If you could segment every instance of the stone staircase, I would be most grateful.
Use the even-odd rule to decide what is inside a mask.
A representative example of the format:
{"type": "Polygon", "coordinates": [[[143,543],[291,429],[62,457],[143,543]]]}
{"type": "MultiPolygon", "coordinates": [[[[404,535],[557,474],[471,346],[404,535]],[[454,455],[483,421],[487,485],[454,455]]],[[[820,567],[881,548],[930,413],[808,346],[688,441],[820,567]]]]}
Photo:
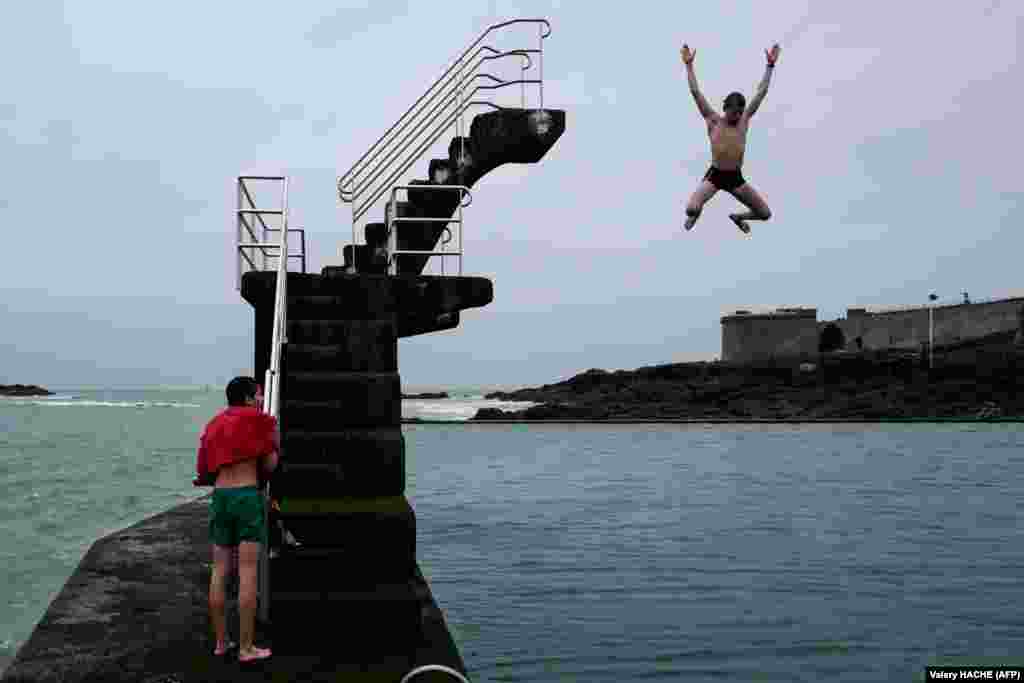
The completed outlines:
{"type": "MultiPolygon", "coordinates": [[[[430,159],[427,179],[413,180],[408,184],[425,186],[460,184],[470,188],[488,172],[506,163],[538,163],[565,131],[565,110],[503,108],[476,115],[472,120],[468,136],[453,138],[449,145],[447,158],[430,159]]],[[[344,263],[348,267],[354,263],[360,273],[387,273],[387,227],[383,221],[365,225],[365,245],[346,245],[343,250],[344,263]]],[[[396,203],[393,216],[403,218],[452,218],[460,200],[459,193],[410,189],[408,193],[408,201],[396,203]]],[[[448,224],[442,222],[413,222],[396,223],[398,250],[434,251],[448,224]]],[[[397,273],[414,275],[422,272],[429,257],[424,255],[398,255],[397,260],[397,273]]]]}

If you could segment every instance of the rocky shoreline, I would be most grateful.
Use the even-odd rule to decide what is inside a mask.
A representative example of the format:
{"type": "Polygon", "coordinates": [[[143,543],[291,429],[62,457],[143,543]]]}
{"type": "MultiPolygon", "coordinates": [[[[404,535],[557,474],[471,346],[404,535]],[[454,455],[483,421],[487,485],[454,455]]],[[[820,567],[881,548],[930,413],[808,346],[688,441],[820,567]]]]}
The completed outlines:
{"type": "Polygon", "coordinates": [[[426,393],[410,394],[401,394],[401,399],[418,399],[427,400],[448,399],[450,395],[446,392],[424,392],[426,393]]]}
{"type": "Polygon", "coordinates": [[[0,396],[13,397],[24,397],[47,396],[55,395],[54,393],[42,387],[35,385],[23,385],[21,384],[7,385],[0,384],[0,396]]]}
{"type": "Polygon", "coordinates": [[[471,420],[704,420],[800,420],[855,419],[870,420],[931,418],[991,419],[1024,416],[1024,373],[1024,346],[1015,344],[1013,331],[936,349],[929,370],[927,354],[904,351],[841,352],[746,363],[702,362],[659,365],[612,372],[594,368],[561,382],[534,388],[486,394],[488,399],[534,402],[538,404],[520,411],[481,408],[471,420]]]}

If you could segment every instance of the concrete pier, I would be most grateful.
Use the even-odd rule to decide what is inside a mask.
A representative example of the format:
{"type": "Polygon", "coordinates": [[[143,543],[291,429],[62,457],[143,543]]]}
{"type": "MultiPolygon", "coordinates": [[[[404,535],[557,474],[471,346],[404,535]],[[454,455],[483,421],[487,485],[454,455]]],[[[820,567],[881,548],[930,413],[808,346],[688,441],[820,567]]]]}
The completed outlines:
{"type": "MultiPolygon", "coordinates": [[[[396,638],[369,646],[359,634],[366,624],[352,622],[345,613],[337,613],[332,623],[319,623],[319,628],[334,646],[312,653],[301,647],[290,648],[270,624],[257,623],[256,643],[273,647],[274,656],[264,662],[244,666],[237,663],[237,650],[225,657],[215,657],[207,605],[211,555],[208,537],[208,496],[159,514],[97,541],[88,551],[0,681],[4,683],[86,682],[179,683],[218,681],[386,681],[396,683],[411,669],[424,664],[441,664],[464,673],[466,669],[418,565],[409,583],[418,599],[421,622],[418,639],[411,642],[396,638]]],[[[229,598],[227,627],[234,641],[238,640],[237,600],[229,598]]],[[[425,674],[414,681],[453,681],[450,676],[425,674]]]]}

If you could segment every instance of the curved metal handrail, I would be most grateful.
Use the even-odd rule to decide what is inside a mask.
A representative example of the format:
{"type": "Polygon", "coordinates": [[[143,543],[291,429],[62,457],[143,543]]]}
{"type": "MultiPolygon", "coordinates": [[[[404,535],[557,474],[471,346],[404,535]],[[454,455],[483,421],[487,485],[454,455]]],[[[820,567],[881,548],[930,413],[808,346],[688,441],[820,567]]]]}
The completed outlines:
{"type": "MultiPolygon", "coordinates": [[[[422,127],[422,116],[426,116],[448,106],[466,83],[476,77],[475,73],[485,61],[493,60],[511,56],[521,56],[528,63],[521,69],[525,70],[532,67],[533,62],[529,55],[540,50],[520,49],[502,52],[488,46],[481,46],[473,56],[485,50],[492,51],[491,55],[482,57],[469,69],[460,69],[438,90],[432,94],[413,116],[399,126],[401,119],[362,156],[345,175],[340,177],[337,183],[339,196],[343,201],[351,202],[359,187],[345,188],[358,182],[359,176],[382,154],[386,152],[392,158],[396,150],[388,151],[406,128],[415,123],[417,127],[422,127]],[[453,82],[456,86],[447,92],[447,99],[431,108],[430,104],[449,87],[453,82]],[[395,135],[385,142],[381,143],[392,131],[395,135]]],[[[412,136],[408,135],[398,145],[401,152],[401,145],[412,136]]]]}
{"type": "MultiPolygon", "coordinates": [[[[445,81],[448,76],[485,37],[493,31],[518,23],[539,23],[545,27],[546,31],[542,30],[540,35],[541,41],[551,35],[551,26],[549,21],[540,17],[530,19],[515,19],[493,25],[487,28],[469,45],[428,89],[398,120],[394,125],[371,146],[370,150],[354,164],[352,168],[344,174],[343,178],[347,178],[369,153],[373,151],[423,100],[429,94],[440,84],[445,81]]],[[[459,73],[464,69],[464,65],[458,69],[459,73]]],[[[339,185],[345,184],[339,181],[339,185]]]]}
{"type": "Polygon", "coordinates": [[[485,50],[493,54],[481,58],[469,69],[465,63],[452,74],[438,89],[436,84],[429,90],[387,131],[353,165],[338,181],[340,191],[345,192],[342,188],[352,182],[355,177],[390,145],[400,133],[428,108],[428,105],[457,79],[461,76],[462,80],[449,94],[455,91],[467,80],[469,75],[476,71],[484,61],[511,56],[522,56],[532,67],[532,61],[528,53],[540,52],[537,50],[519,49],[507,51],[501,51],[489,46],[485,45],[479,47],[470,58],[470,62],[485,50]],[[386,139],[391,133],[395,134],[390,140],[386,139]],[[432,89],[437,91],[431,94],[432,89]],[[408,116],[408,121],[403,122],[408,116]]]}
{"type": "MultiPolygon", "coordinates": [[[[462,97],[468,97],[477,91],[473,89],[469,96],[457,91],[450,94],[448,100],[435,107],[430,117],[417,123],[416,128],[404,137],[397,147],[389,152],[386,158],[369,171],[370,177],[363,180],[355,187],[348,191],[349,195],[348,201],[354,201],[386,168],[398,156],[410,146],[405,143],[411,143],[443,113],[451,104],[456,103],[462,97]]],[[[478,73],[464,80],[469,81],[479,78],[488,78],[495,82],[506,83],[507,81],[486,73],[478,73]]]]}
{"type": "Polygon", "coordinates": [[[407,683],[415,676],[421,673],[435,671],[445,673],[452,676],[461,683],[469,683],[468,679],[457,671],[446,666],[437,664],[421,665],[413,669],[404,676],[399,683],[407,683]]]}
{"type": "MultiPolygon", "coordinates": [[[[424,151],[431,146],[454,121],[457,117],[462,115],[471,104],[482,104],[477,101],[466,102],[462,108],[450,114],[446,120],[437,126],[429,139],[424,142],[405,160],[404,165],[391,172],[386,182],[379,186],[372,198],[360,205],[358,209],[353,212],[353,221],[357,221],[387,191],[389,184],[396,181],[411,165],[417,161],[424,151]]],[[[497,89],[518,83],[518,81],[509,81],[495,86],[477,86],[472,92],[483,89],[497,89]]]]}
{"type": "MultiPolygon", "coordinates": [[[[489,74],[468,72],[466,77],[459,82],[453,90],[447,93],[446,98],[439,102],[428,112],[424,113],[424,118],[429,114],[429,118],[411,119],[397,131],[395,137],[368,159],[355,175],[348,179],[346,183],[356,185],[346,190],[339,185],[339,194],[344,201],[352,202],[373,179],[356,180],[364,171],[376,177],[377,172],[389,163],[406,148],[408,143],[422,133],[444,110],[461,97],[465,97],[461,89],[469,82],[482,76],[498,81],[502,80],[489,74]],[[414,130],[409,133],[398,143],[394,144],[403,130],[415,122],[414,130]],[[386,152],[386,158],[370,170],[366,171],[367,167],[381,154],[386,152]]],[[[481,59],[474,67],[474,72],[485,59],[491,59],[518,53],[511,52],[481,59]]],[[[520,55],[528,59],[528,55],[520,55]]]]}
{"type": "MultiPolygon", "coordinates": [[[[426,142],[421,144],[411,156],[406,159],[404,166],[392,172],[387,181],[379,188],[371,199],[363,203],[353,213],[353,224],[388,190],[388,185],[402,175],[420,156],[428,147],[434,143],[453,121],[472,105],[479,104],[490,105],[490,102],[468,101],[460,109],[450,114],[444,122],[435,128],[434,132],[426,142]]],[[[474,93],[479,90],[490,89],[498,89],[510,85],[519,84],[519,79],[492,86],[476,86],[470,94],[474,93]]],[[[536,80],[528,80],[529,83],[536,83],[536,80]]]]}
{"type": "MultiPolygon", "coordinates": [[[[345,201],[345,195],[352,191],[343,188],[352,182],[354,177],[358,176],[381,152],[385,150],[404,129],[415,120],[418,115],[450,84],[452,80],[466,70],[465,64],[450,76],[437,92],[431,93],[439,83],[435,83],[361,156],[345,174],[339,177],[338,182],[339,196],[345,201]],[[403,122],[411,113],[415,114],[407,121],[403,122]],[[388,136],[394,132],[395,136],[388,140],[388,136]],[[416,109],[422,101],[423,106],[416,109]]],[[[495,48],[485,45],[479,47],[470,58],[470,61],[486,50],[495,55],[506,55],[512,53],[503,53],[495,48]]],[[[470,72],[480,67],[482,60],[474,65],[470,72]]]]}

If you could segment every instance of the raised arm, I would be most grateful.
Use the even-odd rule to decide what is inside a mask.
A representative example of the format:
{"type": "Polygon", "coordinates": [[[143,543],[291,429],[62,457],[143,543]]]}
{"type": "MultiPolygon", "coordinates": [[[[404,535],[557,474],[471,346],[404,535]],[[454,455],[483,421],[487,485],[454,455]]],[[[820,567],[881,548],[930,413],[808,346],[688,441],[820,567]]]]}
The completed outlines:
{"type": "Polygon", "coordinates": [[[695,55],[695,50],[691,51],[687,45],[684,45],[680,52],[682,59],[687,71],[689,88],[701,115],[706,120],[713,120],[718,118],[717,114],[708,103],[700,91],[694,70],[693,62],[695,55]]]}
{"type": "Polygon", "coordinates": [[[770,84],[771,76],[775,66],[776,61],[781,49],[777,43],[770,50],[766,50],[766,58],[767,62],[765,72],[755,94],[751,100],[744,114],[748,119],[753,116],[756,112],[767,93],[770,84]]]}

